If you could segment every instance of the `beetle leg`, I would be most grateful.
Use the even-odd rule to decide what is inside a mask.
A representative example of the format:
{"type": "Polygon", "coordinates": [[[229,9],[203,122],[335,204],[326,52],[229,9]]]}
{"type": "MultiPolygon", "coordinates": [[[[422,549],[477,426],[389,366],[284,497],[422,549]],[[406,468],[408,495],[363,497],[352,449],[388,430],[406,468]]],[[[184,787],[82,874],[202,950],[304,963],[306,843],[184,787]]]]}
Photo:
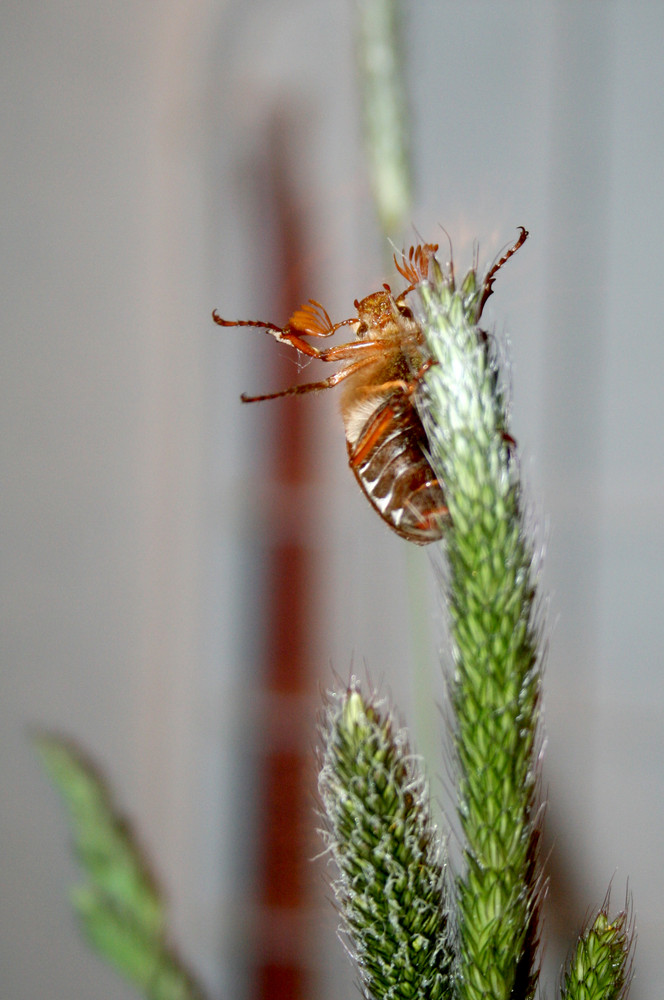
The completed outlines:
{"type": "MultiPolygon", "coordinates": [[[[232,321],[223,319],[214,309],[212,315],[213,321],[217,324],[224,327],[245,326],[262,328],[269,331],[275,335],[283,334],[283,329],[268,321],[236,320],[232,321]]],[[[276,339],[281,339],[278,335],[276,339]]]]}
{"type": "MultiPolygon", "coordinates": [[[[366,456],[385,433],[387,429],[396,418],[395,412],[390,404],[386,403],[381,409],[365,430],[361,438],[355,443],[350,462],[352,468],[361,465],[366,456]]],[[[358,392],[365,396],[374,394],[378,396],[400,390],[407,397],[412,395],[417,389],[423,375],[436,362],[432,359],[428,359],[421,367],[410,382],[400,379],[389,380],[379,384],[370,386],[358,387],[358,392]]]]}
{"type": "MultiPolygon", "coordinates": [[[[231,327],[240,326],[261,328],[273,335],[277,341],[284,343],[296,348],[300,352],[312,357],[319,357],[320,351],[292,332],[289,326],[282,328],[268,321],[236,320],[232,321],[223,319],[215,310],[212,314],[213,321],[222,327],[231,327]]],[[[305,336],[308,331],[302,331],[305,336]]],[[[314,334],[319,336],[324,334],[314,334]]]]}
{"type": "Polygon", "coordinates": [[[246,403],[278,398],[286,396],[318,391],[332,387],[344,379],[354,374],[363,367],[374,362],[371,356],[370,358],[362,358],[334,373],[324,380],[312,383],[298,384],[274,393],[251,396],[242,393],[241,400],[246,403]]]}
{"type": "Polygon", "coordinates": [[[418,388],[424,374],[428,371],[431,366],[438,363],[433,359],[428,359],[414,375],[412,380],[408,381],[401,379],[393,379],[373,385],[359,386],[356,391],[359,395],[368,396],[375,395],[380,396],[395,390],[400,390],[405,396],[411,396],[418,388]]]}
{"type": "Polygon", "coordinates": [[[356,468],[362,464],[366,457],[372,450],[377,442],[381,440],[386,430],[395,419],[395,415],[390,405],[385,405],[371,422],[368,427],[354,446],[351,454],[349,463],[352,468],[356,468]]]}
{"type": "Polygon", "coordinates": [[[492,293],[496,274],[510,258],[524,243],[528,237],[529,233],[522,225],[520,228],[520,235],[516,241],[489,270],[484,279],[482,287],[482,293],[477,312],[476,321],[479,320],[487,300],[492,293]]]}
{"type": "Polygon", "coordinates": [[[354,317],[334,324],[324,307],[315,300],[310,300],[295,311],[282,329],[269,321],[236,320],[232,321],[223,319],[214,309],[212,316],[215,323],[223,327],[244,326],[261,328],[272,335],[280,342],[286,343],[308,356],[319,357],[320,351],[302,339],[306,336],[317,337],[329,337],[342,327],[358,321],[354,317]]]}
{"type": "MultiPolygon", "coordinates": [[[[421,530],[428,530],[434,526],[443,518],[449,517],[449,508],[446,504],[442,504],[427,511],[426,517],[420,519],[419,526],[421,530]]],[[[418,494],[425,492],[440,485],[434,475],[430,480],[414,491],[413,497],[417,497],[418,494]]],[[[408,505],[410,510],[417,516],[419,516],[417,505],[411,500],[408,505]]]]}
{"type": "Polygon", "coordinates": [[[374,385],[365,386],[361,386],[357,388],[358,395],[368,396],[373,395],[381,396],[396,389],[400,390],[407,395],[413,391],[409,383],[401,379],[394,379],[374,385]]]}
{"type": "Polygon", "coordinates": [[[385,348],[385,341],[367,340],[362,341],[353,341],[345,344],[341,344],[320,352],[316,355],[320,361],[336,361],[354,359],[357,355],[361,356],[365,353],[375,359],[377,352],[383,352],[385,348]]]}

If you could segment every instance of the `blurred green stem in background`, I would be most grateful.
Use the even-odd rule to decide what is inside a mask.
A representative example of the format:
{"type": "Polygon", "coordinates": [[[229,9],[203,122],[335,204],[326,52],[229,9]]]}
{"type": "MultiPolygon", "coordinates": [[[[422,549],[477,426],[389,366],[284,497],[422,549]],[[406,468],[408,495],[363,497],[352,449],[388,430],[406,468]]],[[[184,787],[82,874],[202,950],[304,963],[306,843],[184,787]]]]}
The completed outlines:
{"type": "Polygon", "coordinates": [[[369,177],[381,230],[386,237],[402,240],[404,227],[411,223],[412,189],[408,142],[405,70],[403,57],[402,4],[396,0],[357,0],[358,46],[358,64],[360,73],[365,145],[367,153],[369,177]]]}

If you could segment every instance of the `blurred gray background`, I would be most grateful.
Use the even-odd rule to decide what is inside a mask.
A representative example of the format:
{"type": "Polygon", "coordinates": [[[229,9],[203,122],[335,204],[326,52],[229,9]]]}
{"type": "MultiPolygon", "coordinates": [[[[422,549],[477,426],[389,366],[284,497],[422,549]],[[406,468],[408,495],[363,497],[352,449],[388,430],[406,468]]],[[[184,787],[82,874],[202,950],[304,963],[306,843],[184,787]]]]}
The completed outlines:
{"type": "MultiPolygon", "coordinates": [[[[318,691],[355,670],[391,694],[428,760],[434,791],[444,801],[447,779],[436,733],[443,690],[435,655],[439,614],[430,592],[428,556],[393,537],[366,504],[349,473],[334,393],[298,401],[308,433],[308,481],[281,491],[264,476],[275,404],[241,408],[238,395],[286,385],[273,366],[274,343],[254,332],[214,328],[209,313],[286,321],[281,244],[280,184],[298,211],[301,287],[341,319],[354,301],[389,280],[366,177],[354,53],[354,8],[350,0],[156,3],[7,2],[1,14],[2,189],[2,699],[1,974],[3,1000],[125,998],[135,994],[81,945],[65,895],[76,875],[62,811],[29,746],[29,728],[40,726],[72,735],[102,765],[169,892],[178,945],[216,998],[252,997],[257,763],[266,727],[257,655],[262,638],[265,533],[296,513],[316,572],[309,637],[317,674],[297,713],[306,747],[314,745],[318,691]],[[431,624],[423,642],[429,674],[413,685],[412,609],[431,624]]],[[[525,225],[531,239],[500,275],[486,316],[511,347],[514,427],[541,545],[550,637],[545,679],[547,824],[553,881],[546,958],[549,995],[571,939],[612,882],[615,908],[632,892],[638,941],[632,998],[653,997],[662,972],[664,873],[660,852],[664,788],[663,448],[662,235],[664,231],[664,6],[654,2],[439,2],[404,5],[417,204],[401,242],[452,239],[458,269],[470,264],[475,238],[484,264],[525,225]]],[[[314,864],[306,924],[313,997],[336,1000],[355,990],[321,872],[314,864]]]]}

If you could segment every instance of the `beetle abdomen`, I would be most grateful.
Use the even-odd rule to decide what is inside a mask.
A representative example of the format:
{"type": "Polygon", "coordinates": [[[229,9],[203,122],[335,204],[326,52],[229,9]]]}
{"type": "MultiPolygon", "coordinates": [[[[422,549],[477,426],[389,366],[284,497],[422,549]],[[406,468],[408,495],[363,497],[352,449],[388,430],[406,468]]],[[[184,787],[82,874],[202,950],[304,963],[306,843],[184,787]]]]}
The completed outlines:
{"type": "Polygon", "coordinates": [[[409,395],[402,391],[395,391],[379,404],[367,421],[354,444],[348,443],[349,463],[369,501],[393,530],[406,539],[417,544],[427,544],[442,537],[445,521],[449,516],[443,490],[425,454],[426,439],[422,423],[409,395]]]}

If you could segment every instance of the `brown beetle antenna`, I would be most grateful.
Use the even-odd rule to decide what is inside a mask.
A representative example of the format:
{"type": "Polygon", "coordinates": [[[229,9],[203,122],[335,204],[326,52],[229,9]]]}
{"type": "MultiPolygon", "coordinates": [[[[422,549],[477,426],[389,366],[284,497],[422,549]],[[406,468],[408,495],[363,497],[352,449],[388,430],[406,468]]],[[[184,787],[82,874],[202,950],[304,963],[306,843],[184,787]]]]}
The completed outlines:
{"type": "Polygon", "coordinates": [[[420,244],[416,246],[411,246],[407,255],[404,249],[401,253],[401,262],[397,258],[397,254],[393,258],[396,269],[409,283],[409,288],[401,294],[408,294],[419,282],[428,279],[429,265],[430,261],[438,249],[438,244],[420,244]]]}
{"type": "Polygon", "coordinates": [[[292,332],[301,335],[316,337],[328,337],[334,334],[338,329],[356,322],[357,318],[349,318],[334,324],[326,309],[316,300],[311,299],[295,311],[289,319],[283,332],[286,337],[292,332]]]}
{"type": "Polygon", "coordinates": [[[517,240],[490,269],[484,279],[482,289],[482,294],[479,305],[476,319],[479,320],[487,300],[492,293],[496,274],[503,266],[516,252],[525,242],[529,234],[525,228],[521,225],[519,238],[517,240]]]}

